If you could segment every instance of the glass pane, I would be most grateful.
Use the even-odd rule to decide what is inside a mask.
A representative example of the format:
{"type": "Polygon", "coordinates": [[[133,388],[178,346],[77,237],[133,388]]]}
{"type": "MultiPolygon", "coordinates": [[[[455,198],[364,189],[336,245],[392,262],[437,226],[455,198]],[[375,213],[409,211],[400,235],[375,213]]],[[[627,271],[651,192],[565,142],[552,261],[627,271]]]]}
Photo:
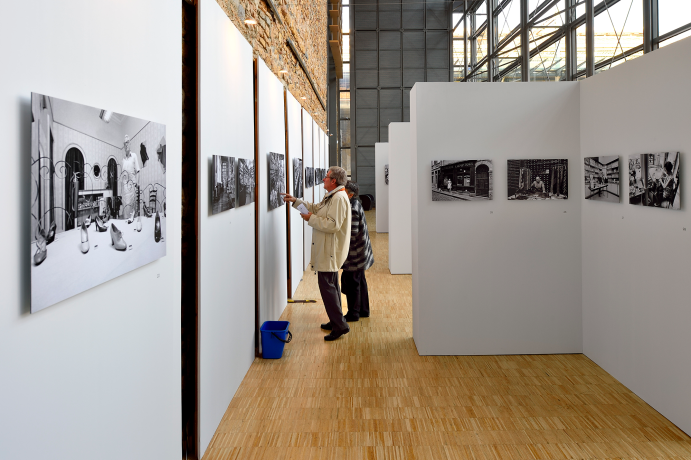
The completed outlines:
{"type": "Polygon", "coordinates": [[[341,17],[342,33],[346,34],[350,32],[349,11],[349,7],[345,6],[342,7],[341,17]]]}
{"type": "Polygon", "coordinates": [[[343,91],[339,93],[340,95],[340,119],[350,119],[350,91],[343,91]]]}
{"type": "Polygon", "coordinates": [[[453,39],[453,66],[464,66],[464,39],[453,39]]]}
{"type": "Polygon", "coordinates": [[[576,60],[577,66],[576,73],[586,69],[586,27],[584,23],[583,25],[577,28],[576,33],[576,43],[577,53],[576,60]]]}
{"type": "Polygon", "coordinates": [[[658,0],[659,28],[659,35],[663,35],[667,33],[691,22],[691,1],[687,0],[658,0]]]}
{"type": "Polygon", "coordinates": [[[482,81],[486,81],[488,77],[487,66],[486,64],[484,65],[478,69],[478,72],[474,74],[474,76],[470,78],[470,81],[478,82],[482,81]]]}
{"type": "Polygon", "coordinates": [[[547,47],[539,47],[539,53],[531,59],[530,66],[530,81],[561,81],[566,80],[566,51],[565,40],[563,37],[561,40],[547,47]]]}
{"type": "Polygon", "coordinates": [[[347,35],[343,35],[342,39],[343,49],[343,61],[345,62],[349,62],[350,60],[350,44],[349,35],[345,34],[347,35]]]}
{"type": "Polygon", "coordinates": [[[455,82],[461,82],[464,77],[464,68],[462,67],[454,67],[453,80],[455,82]]]}
{"type": "MultiPolygon", "coordinates": [[[[614,63],[614,57],[630,49],[643,44],[643,2],[639,0],[622,0],[615,4],[607,7],[604,11],[595,17],[594,21],[595,59],[595,64],[606,63],[606,67],[601,67],[600,71],[611,68],[614,63]]],[[[623,60],[629,60],[638,56],[633,54],[623,60]]]]}
{"type": "MultiPolygon", "coordinates": [[[[521,65],[517,65],[509,71],[504,75],[502,75],[499,81],[504,82],[516,82],[521,81],[521,65]]],[[[499,75],[503,73],[509,68],[516,63],[516,59],[499,59],[498,66],[499,75]]]]}
{"type": "Polygon", "coordinates": [[[350,138],[350,120],[339,120],[341,147],[351,147],[350,138]]]}
{"type": "Polygon", "coordinates": [[[343,64],[343,79],[339,79],[339,89],[342,90],[350,90],[350,64],[343,64]]]}
{"type": "Polygon", "coordinates": [[[341,151],[340,159],[341,157],[341,164],[340,166],[344,169],[345,169],[349,177],[351,174],[351,153],[350,155],[351,149],[349,148],[341,148],[340,153],[341,151]]]}
{"type": "Polygon", "coordinates": [[[453,33],[454,38],[463,37],[464,33],[463,27],[463,23],[461,20],[463,16],[463,14],[457,13],[453,13],[452,26],[456,27],[453,33]],[[458,22],[461,21],[460,23],[458,22]]]}
{"type": "Polygon", "coordinates": [[[497,13],[497,21],[498,43],[501,43],[511,31],[520,26],[520,0],[511,0],[502,10],[497,13]]]}

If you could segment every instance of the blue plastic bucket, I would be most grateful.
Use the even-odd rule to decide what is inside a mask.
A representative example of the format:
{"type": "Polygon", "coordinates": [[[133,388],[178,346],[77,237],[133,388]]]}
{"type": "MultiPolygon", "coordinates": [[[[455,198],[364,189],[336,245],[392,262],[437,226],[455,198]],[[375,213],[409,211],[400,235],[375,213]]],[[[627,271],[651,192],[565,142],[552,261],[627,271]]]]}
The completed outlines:
{"type": "Polygon", "coordinates": [[[292,335],[288,329],[290,323],[287,321],[265,321],[260,328],[262,348],[262,357],[265,359],[277,359],[281,358],[284,349],[284,345],[292,340],[292,335]]]}

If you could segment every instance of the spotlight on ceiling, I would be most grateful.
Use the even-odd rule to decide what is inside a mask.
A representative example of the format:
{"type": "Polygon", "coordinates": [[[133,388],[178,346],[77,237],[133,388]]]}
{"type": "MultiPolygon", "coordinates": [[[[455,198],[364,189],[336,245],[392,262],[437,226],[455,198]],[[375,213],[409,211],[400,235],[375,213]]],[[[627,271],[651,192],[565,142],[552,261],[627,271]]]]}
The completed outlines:
{"type": "Polygon", "coordinates": [[[257,21],[253,18],[250,17],[246,19],[245,20],[244,22],[249,25],[256,25],[257,23],[257,21]]]}

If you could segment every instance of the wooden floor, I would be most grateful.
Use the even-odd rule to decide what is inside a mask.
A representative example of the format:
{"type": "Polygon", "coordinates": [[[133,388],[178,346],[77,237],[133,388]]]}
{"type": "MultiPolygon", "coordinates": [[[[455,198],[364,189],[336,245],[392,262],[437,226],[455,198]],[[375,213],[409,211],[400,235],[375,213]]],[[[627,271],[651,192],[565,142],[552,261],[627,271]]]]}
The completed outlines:
{"type": "MultiPolygon", "coordinates": [[[[375,265],[367,272],[372,312],[371,317],[351,324],[351,333],[334,342],[326,343],[319,323],[328,321],[322,304],[289,304],[281,319],[290,321],[294,337],[280,360],[255,360],[232,401],[206,453],[204,460],[263,459],[611,459],[648,458],[691,459],[691,439],[584,355],[550,355],[419,357],[412,336],[411,277],[388,274],[388,235],[374,233],[374,212],[366,213],[375,254],[375,265]]],[[[295,298],[320,298],[315,275],[307,272],[295,298]]]]}

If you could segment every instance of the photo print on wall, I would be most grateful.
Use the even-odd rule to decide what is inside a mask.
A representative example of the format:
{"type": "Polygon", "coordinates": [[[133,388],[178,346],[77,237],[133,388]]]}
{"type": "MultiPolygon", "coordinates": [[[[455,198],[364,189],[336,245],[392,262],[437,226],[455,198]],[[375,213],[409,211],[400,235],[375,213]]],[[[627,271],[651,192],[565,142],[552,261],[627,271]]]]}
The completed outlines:
{"type": "Polygon", "coordinates": [[[481,201],[493,199],[493,166],[491,160],[439,160],[431,162],[432,201],[481,201]]]}
{"type": "Polygon", "coordinates": [[[212,215],[235,208],[236,196],[236,180],[235,157],[213,155],[212,162],[211,195],[212,211],[212,215]]]}
{"type": "Polygon", "coordinates": [[[302,159],[295,158],[293,161],[293,196],[297,198],[303,198],[303,176],[302,159]]]}
{"type": "Polygon", "coordinates": [[[314,186],[314,169],[311,167],[305,167],[305,177],[304,179],[305,183],[305,187],[306,189],[311,188],[314,186]]]}
{"type": "Polygon", "coordinates": [[[239,158],[237,161],[237,197],[236,204],[238,207],[250,204],[255,201],[255,174],[254,159],[245,159],[239,158]]]}
{"type": "Polygon", "coordinates": [[[507,160],[508,166],[507,174],[508,196],[508,200],[535,200],[568,199],[568,159],[528,159],[526,160],[507,160]]]}
{"type": "Polygon", "coordinates": [[[679,210],[681,196],[679,170],[680,152],[665,152],[661,153],[629,155],[629,204],[679,210]]]}
{"type": "Polygon", "coordinates": [[[165,125],[32,92],[31,103],[31,225],[31,309],[34,313],[156,260],[166,255],[166,154],[165,125]]]}
{"type": "Polygon", "coordinates": [[[619,168],[620,164],[618,156],[601,156],[599,157],[588,157],[584,158],[585,199],[611,202],[620,203],[620,185],[619,168]]]}
{"type": "Polygon", "coordinates": [[[269,173],[268,184],[269,188],[268,193],[268,209],[271,210],[275,209],[284,205],[282,197],[280,194],[286,192],[285,161],[285,155],[272,152],[267,155],[268,159],[268,175],[269,173]]]}
{"type": "Polygon", "coordinates": [[[387,163],[384,168],[385,170],[385,185],[388,185],[389,183],[389,166],[387,163]]]}

